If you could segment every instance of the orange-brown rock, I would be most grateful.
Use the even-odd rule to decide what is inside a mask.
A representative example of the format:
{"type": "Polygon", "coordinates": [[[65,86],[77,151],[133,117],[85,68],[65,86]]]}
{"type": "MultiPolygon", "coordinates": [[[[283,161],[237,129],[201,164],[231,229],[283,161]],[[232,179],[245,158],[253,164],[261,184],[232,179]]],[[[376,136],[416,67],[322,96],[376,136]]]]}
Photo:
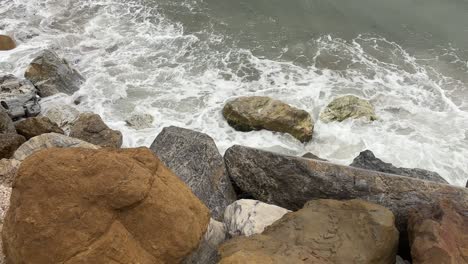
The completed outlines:
{"type": "Polygon", "coordinates": [[[411,247],[411,253],[414,264],[453,264],[468,263],[468,205],[459,203],[455,204],[449,200],[442,200],[430,207],[430,206],[411,212],[408,223],[408,228],[411,247]]]}
{"type": "Polygon", "coordinates": [[[207,228],[210,217],[208,209],[199,201],[177,176],[167,169],[151,151],[145,148],[119,150],[115,149],[103,149],[97,150],[73,148],[64,149],[52,148],[35,153],[22,162],[14,182],[10,208],[5,219],[2,237],[8,263],[48,264],[53,263],[75,264],[80,263],[127,263],[132,264],[179,263],[198,246],[207,228]]]}
{"type": "Polygon", "coordinates": [[[10,37],[5,35],[0,35],[0,50],[11,50],[15,48],[16,48],[16,44],[14,40],[10,37]]]}

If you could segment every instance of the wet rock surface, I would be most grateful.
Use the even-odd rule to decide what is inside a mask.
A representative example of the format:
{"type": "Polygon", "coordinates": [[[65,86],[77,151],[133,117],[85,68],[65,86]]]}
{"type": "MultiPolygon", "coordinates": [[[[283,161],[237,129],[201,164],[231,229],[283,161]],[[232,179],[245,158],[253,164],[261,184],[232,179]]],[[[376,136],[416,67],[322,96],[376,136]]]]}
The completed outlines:
{"type": "Polygon", "coordinates": [[[39,103],[39,99],[36,88],[28,81],[19,79],[12,75],[5,75],[0,77],[0,103],[2,107],[6,110],[9,116],[13,119],[17,119],[25,117],[31,117],[36,116],[40,113],[41,109],[39,103]]]}
{"type": "Polygon", "coordinates": [[[82,113],[74,122],[70,129],[70,136],[71,136],[102,147],[107,147],[120,148],[122,145],[123,137],[120,131],[110,129],[104,122],[100,116],[96,114],[90,113],[82,113]]]}
{"type": "Polygon", "coordinates": [[[363,118],[372,121],[377,120],[374,108],[370,102],[366,100],[353,95],[349,95],[345,96],[339,97],[330,102],[320,115],[320,120],[326,123],[336,121],[340,122],[350,118],[355,119],[363,118]]]}

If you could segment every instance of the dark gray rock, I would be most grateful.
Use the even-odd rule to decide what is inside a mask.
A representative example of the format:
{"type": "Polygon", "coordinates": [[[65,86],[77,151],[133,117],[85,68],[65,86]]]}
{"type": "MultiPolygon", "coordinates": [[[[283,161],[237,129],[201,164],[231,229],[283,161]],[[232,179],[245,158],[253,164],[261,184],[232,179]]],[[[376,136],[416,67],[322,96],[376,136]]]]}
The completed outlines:
{"type": "Polygon", "coordinates": [[[120,148],[122,144],[123,138],[122,133],[119,131],[110,129],[103,121],[99,115],[92,113],[81,113],[77,119],[74,123],[70,130],[70,136],[75,138],[80,139],[98,146],[107,147],[120,148]]]}
{"type": "Polygon", "coordinates": [[[64,93],[70,95],[79,90],[79,87],[85,79],[74,69],[69,64],[66,60],[59,57],[55,52],[48,50],[44,50],[41,54],[32,61],[26,70],[25,74],[25,78],[31,81],[38,90],[41,97],[45,97],[60,93],[64,93]]]}
{"type": "Polygon", "coordinates": [[[394,166],[390,163],[383,162],[383,161],[375,157],[372,151],[366,150],[359,154],[353,161],[350,166],[369,170],[378,171],[386,173],[417,178],[441,183],[448,184],[448,182],[441,176],[438,173],[426,170],[415,168],[416,169],[404,168],[399,168],[394,166]]]}
{"type": "Polygon", "coordinates": [[[0,134],[7,133],[16,133],[16,132],[13,121],[12,120],[6,111],[0,105],[0,134]]]}
{"type": "Polygon", "coordinates": [[[49,118],[43,116],[41,117],[33,117],[21,120],[15,123],[15,126],[17,133],[25,137],[27,140],[33,137],[43,134],[49,133],[53,133],[64,134],[64,132],[56,123],[52,122],[49,118]]]}
{"type": "Polygon", "coordinates": [[[236,200],[236,196],[226,171],[222,156],[220,154],[212,138],[205,134],[187,129],[172,126],[164,128],[152,144],[150,148],[165,164],[170,169],[188,185],[196,196],[207,205],[211,212],[214,219],[218,220],[222,220],[225,208],[230,204],[236,200]]]}
{"type": "Polygon", "coordinates": [[[40,112],[41,108],[39,103],[39,99],[36,88],[27,80],[21,80],[12,75],[6,75],[0,77],[0,103],[2,107],[6,110],[8,114],[12,119],[16,119],[26,117],[30,117],[37,116],[40,112]]]}
{"type": "Polygon", "coordinates": [[[361,199],[376,203],[386,207],[392,211],[396,218],[396,225],[401,233],[402,247],[409,248],[406,231],[409,211],[413,209],[417,210],[439,199],[444,198],[463,204],[468,204],[468,189],[439,183],[401,176],[393,175],[351,167],[338,165],[311,159],[287,156],[246,147],[234,146],[227,150],[224,156],[226,167],[232,180],[244,191],[251,194],[255,199],[268,203],[277,205],[290,210],[299,210],[307,201],[315,199],[361,199]]]}
{"type": "Polygon", "coordinates": [[[0,159],[7,159],[11,158],[16,150],[26,141],[24,137],[15,133],[16,134],[0,134],[0,159]]]}
{"type": "Polygon", "coordinates": [[[323,159],[312,153],[308,152],[309,153],[306,153],[301,157],[309,159],[314,159],[322,161],[328,161],[324,159],[323,159]]]}

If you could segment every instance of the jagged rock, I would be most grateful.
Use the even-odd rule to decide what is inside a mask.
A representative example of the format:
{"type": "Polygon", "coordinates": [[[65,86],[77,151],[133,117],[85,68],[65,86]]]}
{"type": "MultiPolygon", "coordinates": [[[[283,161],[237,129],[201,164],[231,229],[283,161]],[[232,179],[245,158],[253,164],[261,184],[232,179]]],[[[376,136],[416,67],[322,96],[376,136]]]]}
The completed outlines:
{"type": "Polygon", "coordinates": [[[12,120],[6,111],[0,105],[0,134],[8,134],[6,133],[12,134],[16,133],[16,132],[14,124],[12,120]]]}
{"type": "Polygon", "coordinates": [[[233,146],[226,151],[224,158],[229,175],[239,188],[252,196],[257,200],[268,203],[277,205],[290,210],[296,210],[302,207],[309,200],[322,198],[333,199],[362,199],[379,204],[388,208],[395,214],[397,226],[401,234],[400,242],[403,248],[408,246],[406,230],[409,210],[417,209],[429,204],[441,198],[447,198],[462,204],[468,204],[468,189],[449,185],[400,176],[393,175],[351,167],[338,165],[321,161],[288,156],[241,146],[233,146]]]}
{"type": "Polygon", "coordinates": [[[55,133],[47,133],[30,139],[25,143],[20,146],[14,153],[13,158],[17,160],[22,161],[31,155],[41,150],[49,148],[77,148],[98,149],[99,147],[84,141],[74,138],[68,137],[64,135],[55,133]]]}
{"type": "Polygon", "coordinates": [[[126,120],[126,124],[130,127],[134,128],[135,129],[142,129],[149,128],[151,127],[154,120],[153,116],[149,114],[135,114],[130,117],[130,118],[126,120]]]}
{"type": "Polygon", "coordinates": [[[7,159],[11,158],[14,152],[26,141],[24,137],[20,135],[16,134],[0,134],[0,159],[7,159]]]}
{"type": "Polygon", "coordinates": [[[84,79],[76,70],[72,68],[65,59],[61,59],[55,52],[48,50],[44,50],[40,55],[33,60],[26,70],[25,74],[25,78],[31,81],[38,90],[41,97],[45,97],[60,93],[64,93],[70,95],[79,90],[79,87],[82,83],[84,79]]]}
{"type": "Polygon", "coordinates": [[[36,153],[23,161],[15,181],[10,204],[4,223],[2,236],[5,254],[9,263],[47,264],[54,263],[80,264],[89,263],[139,263],[143,264],[164,263],[179,263],[194,250],[198,247],[210,220],[209,211],[192,193],[189,188],[168,169],[147,148],[131,149],[100,149],[96,150],[73,148],[62,149],[54,148],[36,153]]]}
{"type": "Polygon", "coordinates": [[[262,233],[248,237],[239,237],[229,240],[220,247],[221,264],[240,263],[318,263],[329,264],[339,263],[372,264],[394,264],[398,245],[398,232],[394,225],[394,217],[390,210],[378,205],[359,200],[344,201],[328,200],[315,200],[307,203],[304,208],[296,212],[289,213],[269,227],[262,233]]]}
{"type": "Polygon", "coordinates": [[[411,212],[409,219],[408,226],[411,248],[412,259],[414,264],[451,263],[455,264],[462,263],[467,263],[468,259],[468,203],[458,203],[456,204],[449,200],[444,199],[431,206],[420,208],[411,212]]]}
{"type": "Polygon", "coordinates": [[[13,180],[20,165],[20,162],[16,160],[12,159],[1,159],[0,162],[0,185],[11,187],[12,185],[13,180]]]}
{"type": "Polygon", "coordinates": [[[0,35],[0,51],[12,50],[12,49],[16,48],[16,44],[14,40],[10,37],[5,35],[0,35]]]}
{"type": "Polygon", "coordinates": [[[314,159],[322,161],[328,161],[325,159],[323,159],[319,157],[312,153],[308,152],[309,153],[306,153],[301,157],[309,159],[314,159]]]}
{"type": "Polygon", "coordinates": [[[99,115],[92,113],[82,113],[74,122],[70,130],[70,136],[71,136],[102,147],[109,147],[120,148],[122,144],[122,133],[119,131],[110,129],[103,121],[99,115]]]}
{"type": "Polygon", "coordinates": [[[36,116],[40,113],[41,109],[39,102],[39,98],[37,95],[37,90],[29,81],[25,80],[21,80],[12,75],[5,75],[0,77],[0,103],[2,107],[6,110],[8,114],[12,119],[16,119],[24,117],[31,117],[36,116]]]}
{"type": "Polygon", "coordinates": [[[48,117],[51,121],[55,123],[67,134],[69,134],[71,126],[72,126],[74,121],[77,119],[80,114],[80,112],[75,108],[69,105],[62,104],[64,105],[55,105],[51,107],[44,110],[41,114],[41,116],[43,116],[48,117]]]}
{"type": "Polygon", "coordinates": [[[53,122],[48,118],[43,116],[41,117],[33,117],[21,120],[15,123],[15,127],[18,134],[23,135],[27,140],[33,137],[43,134],[49,133],[53,133],[64,134],[63,130],[59,128],[57,124],[53,122]]]}
{"type": "Polygon", "coordinates": [[[438,173],[421,169],[398,168],[394,166],[390,163],[386,163],[379,159],[369,150],[366,150],[362,152],[355,158],[350,166],[370,170],[377,171],[404,176],[412,177],[425,180],[428,180],[441,183],[448,184],[448,182],[441,176],[438,173]]]}
{"type": "Polygon", "coordinates": [[[249,236],[262,233],[267,226],[269,226],[281,218],[290,211],[286,209],[254,200],[243,199],[235,202],[227,207],[224,216],[224,221],[228,233],[232,236],[249,236]]]}
{"type": "Polygon", "coordinates": [[[302,142],[306,142],[312,139],[314,124],[312,119],[309,113],[303,110],[296,108],[277,100],[268,97],[256,96],[250,96],[248,97],[240,97],[231,101],[227,102],[223,109],[223,116],[232,127],[240,131],[251,131],[264,129],[277,132],[288,133],[302,142]]]}
{"type": "Polygon", "coordinates": [[[164,128],[152,144],[150,148],[165,164],[189,186],[197,197],[204,202],[210,210],[215,220],[222,220],[225,208],[230,204],[236,200],[236,196],[226,171],[223,159],[219,152],[213,139],[207,135],[202,133],[182,128],[172,126],[164,128]]]}
{"type": "Polygon", "coordinates": [[[210,223],[201,243],[200,244],[199,248],[195,251],[188,257],[184,260],[183,264],[216,264],[219,260],[219,256],[217,250],[219,245],[226,240],[226,229],[223,223],[217,221],[213,219],[210,219],[210,223]]]}
{"type": "Polygon", "coordinates": [[[375,113],[374,108],[370,102],[353,95],[347,95],[335,99],[324,109],[320,115],[320,120],[327,123],[329,122],[336,121],[340,122],[345,120],[349,118],[357,119],[358,118],[364,118],[373,121],[378,119],[375,113]]]}

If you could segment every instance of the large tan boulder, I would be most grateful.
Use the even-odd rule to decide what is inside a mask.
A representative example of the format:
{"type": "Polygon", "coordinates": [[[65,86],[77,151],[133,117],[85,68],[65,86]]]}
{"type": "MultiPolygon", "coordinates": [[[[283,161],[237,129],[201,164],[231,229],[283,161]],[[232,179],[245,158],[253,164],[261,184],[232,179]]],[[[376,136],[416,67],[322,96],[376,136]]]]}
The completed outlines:
{"type": "Polygon", "coordinates": [[[5,50],[11,50],[15,48],[16,48],[16,44],[14,40],[10,37],[5,35],[0,35],[0,51],[5,50]]]}
{"type": "Polygon", "coordinates": [[[340,122],[345,120],[349,118],[355,119],[362,118],[372,121],[377,119],[373,105],[368,101],[353,95],[347,95],[335,99],[324,109],[320,115],[320,119],[324,122],[328,123],[329,122],[336,121],[340,122]]]}
{"type": "Polygon", "coordinates": [[[411,248],[411,253],[414,264],[451,264],[468,263],[468,204],[455,204],[449,200],[441,200],[433,205],[414,210],[410,215],[408,226],[411,248]]]}
{"type": "Polygon", "coordinates": [[[198,200],[181,180],[164,166],[152,152],[145,148],[119,150],[115,149],[101,149],[97,150],[70,148],[66,149],[52,148],[38,152],[23,161],[16,177],[12,194],[10,208],[5,219],[2,236],[6,256],[9,263],[47,264],[54,263],[74,264],[79,263],[125,263],[132,264],[179,263],[197,248],[207,228],[210,218],[208,209],[198,200]]]}
{"type": "Polygon", "coordinates": [[[238,237],[228,241],[220,247],[221,264],[248,263],[270,263],[279,264],[284,263],[369,264],[394,264],[398,245],[398,232],[394,224],[394,217],[391,211],[381,206],[360,200],[339,201],[333,200],[315,200],[307,203],[304,208],[296,212],[289,213],[269,227],[262,233],[249,237],[238,237]]]}
{"type": "Polygon", "coordinates": [[[240,97],[226,103],[223,109],[223,116],[232,127],[240,131],[251,131],[264,129],[277,132],[288,133],[302,142],[311,141],[314,127],[313,120],[308,112],[291,106],[283,102],[268,97],[258,96],[249,96],[247,97],[240,97]]]}

